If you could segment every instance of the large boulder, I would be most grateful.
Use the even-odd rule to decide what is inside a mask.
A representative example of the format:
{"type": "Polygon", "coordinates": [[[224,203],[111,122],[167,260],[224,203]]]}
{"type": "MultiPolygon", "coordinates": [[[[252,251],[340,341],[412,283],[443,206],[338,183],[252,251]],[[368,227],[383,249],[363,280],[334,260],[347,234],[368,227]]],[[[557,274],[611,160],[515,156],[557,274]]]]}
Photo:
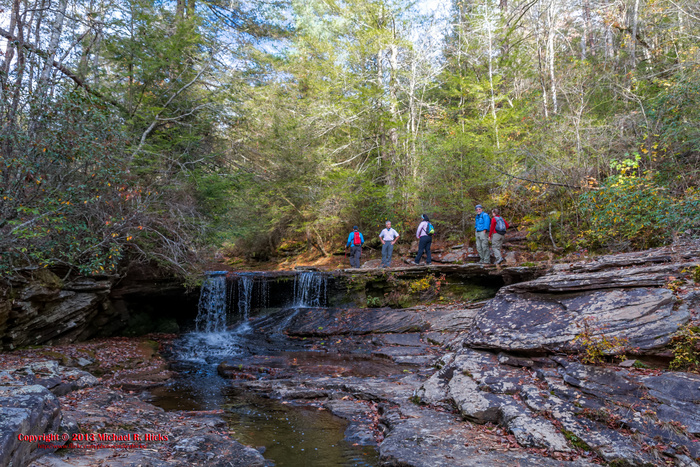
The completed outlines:
{"type": "Polygon", "coordinates": [[[679,327],[691,318],[686,304],[678,306],[673,292],[669,289],[648,287],[586,291],[566,294],[538,293],[513,293],[509,286],[482,308],[475,318],[473,327],[464,342],[468,347],[514,351],[524,351],[553,352],[578,350],[578,345],[571,342],[587,327],[594,336],[618,337],[627,341],[627,346],[647,353],[665,347],[679,327]]]}
{"type": "Polygon", "coordinates": [[[13,465],[20,466],[27,465],[33,460],[42,455],[55,451],[58,446],[63,444],[60,439],[54,439],[44,435],[55,435],[60,425],[61,415],[58,398],[42,385],[31,385],[29,386],[0,386],[0,465],[13,465]]]}

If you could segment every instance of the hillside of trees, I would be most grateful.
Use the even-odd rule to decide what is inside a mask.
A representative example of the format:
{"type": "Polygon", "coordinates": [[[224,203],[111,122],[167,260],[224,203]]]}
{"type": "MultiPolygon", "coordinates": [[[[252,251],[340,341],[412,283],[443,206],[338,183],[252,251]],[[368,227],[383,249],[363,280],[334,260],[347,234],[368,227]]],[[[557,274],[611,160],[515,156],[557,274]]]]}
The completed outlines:
{"type": "Polygon", "coordinates": [[[116,273],[128,263],[145,262],[186,275],[221,248],[233,255],[264,259],[276,256],[280,249],[308,248],[326,256],[339,249],[353,224],[377,233],[388,217],[400,233],[415,228],[419,214],[428,212],[444,240],[457,240],[472,232],[474,204],[500,208],[505,217],[527,230],[530,249],[622,251],[655,246],[700,233],[700,6],[692,0],[485,0],[444,2],[433,11],[424,4],[391,0],[266,0],[259,2],[112,0],[0,0],[0,277],[24,268],[62,267],[81,274],[116,273]]]}

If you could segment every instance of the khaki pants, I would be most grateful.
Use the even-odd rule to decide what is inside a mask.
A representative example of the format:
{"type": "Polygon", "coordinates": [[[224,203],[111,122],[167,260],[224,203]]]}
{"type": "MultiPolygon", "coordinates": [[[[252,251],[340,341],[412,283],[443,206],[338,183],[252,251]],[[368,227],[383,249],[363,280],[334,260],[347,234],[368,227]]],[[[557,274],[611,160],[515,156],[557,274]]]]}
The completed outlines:
{"type": "Polygon", "coordinates": [[[491,243],[493,252],[496,262],[500,262],[503,259],[502,256],[501,250],[504,239],[504,235],[495,232],[492,236],[492,241],[491,243]]]}
{"type": "Polygon", "coordinates": [[[480,262],[490,263],[490,254],[488,236],[488,231],[487,230],[476,232],[476,245],[477,251],[480,257],[480,262]]]}

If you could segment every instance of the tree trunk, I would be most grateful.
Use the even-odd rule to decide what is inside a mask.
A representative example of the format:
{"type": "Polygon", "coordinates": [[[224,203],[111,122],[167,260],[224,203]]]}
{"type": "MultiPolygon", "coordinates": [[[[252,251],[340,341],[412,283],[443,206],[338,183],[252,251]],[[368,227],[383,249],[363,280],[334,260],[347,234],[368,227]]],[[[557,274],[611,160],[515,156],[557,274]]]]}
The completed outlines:
{"type": "Polygon", "coordinates": [[[37,88],[37,93],[40,99],[42,99],[48,88],[48,83],[51,71],[53,67],[53,61],[60,42],[60,37],[63,30],[63,26],[68,0],[59,0],[59,2],[54,21],[51,27],[51,34],[47,51],[47,55],[41,75],[39,76],[37,88]]]}
{"type": "Polygon", "coordinates": [[[555,59],[554,52],[554,37],[555,33],[554,20],[554,1],[551,1],[548,8],[548,40],[547,44],[548,48],[548,57],[550,77],[550,86],[552,101],[552,110],[553,114],[558,114],[558,109],[556,80],[554,66],[555,59]]]}
{"type": "Polygon", "coordinates": [[[490,102],[497,149],[500,149],[499,133],[498,128],[495,106],[495,93],[493,81],[493,76],[494,72],[493,67],[493,37],[491,11],[487,7],[486,12],[486,25],[488,37],[488,70],[490,90],[490,102]]]}
{"type": "Polygon", "coordinates": [[[637,40],[638,22],[639,0],[634,0],[634,6],[632,16],[632,35],[630,43],[630,53],[631,65],[632,69],[636,69],[637,62],[636,57],[636,46],[637,40]]]}

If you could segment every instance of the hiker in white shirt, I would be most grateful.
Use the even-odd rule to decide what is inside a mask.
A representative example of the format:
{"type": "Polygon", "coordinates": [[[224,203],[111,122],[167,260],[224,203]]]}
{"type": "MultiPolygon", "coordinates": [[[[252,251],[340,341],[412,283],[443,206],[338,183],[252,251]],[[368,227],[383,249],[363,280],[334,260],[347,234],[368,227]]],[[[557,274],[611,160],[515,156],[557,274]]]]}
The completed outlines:
{"type": "Polygon", "coordinates": [[[381,267],[390,267],[391,260],[393,252],[393,246],[399,237],[399,235],[391,226],[391,222],[386,220],[386,228],[382,230],[379,236],[382,243],[382,260],[381,267]]]}

